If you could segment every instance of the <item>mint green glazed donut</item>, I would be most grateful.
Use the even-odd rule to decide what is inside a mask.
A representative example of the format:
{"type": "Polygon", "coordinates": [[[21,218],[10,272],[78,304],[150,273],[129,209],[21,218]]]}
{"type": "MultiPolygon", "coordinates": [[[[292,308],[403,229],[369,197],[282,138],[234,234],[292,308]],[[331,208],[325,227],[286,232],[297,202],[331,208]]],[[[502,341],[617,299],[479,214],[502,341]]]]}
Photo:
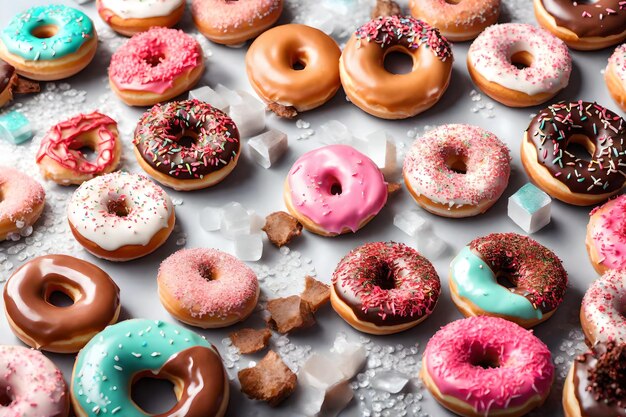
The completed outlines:
{"type": "Polygon", "coordinates": [[[167,379],[174,383],[178,402],[173,408],[159,417],[179,416],[192,417],[221,417],[225,413],[229,396],[229,384],[221,359],[215,347],[197,334],[180,326],[158,321],[142,319],[131,319],[108,327],[92,339],[80,352],[75,363],[70,393],[75,412],[80,417],[142,417],[151,416],[135,405],[130,396],[133,383],[142,377],[167,379]]]}

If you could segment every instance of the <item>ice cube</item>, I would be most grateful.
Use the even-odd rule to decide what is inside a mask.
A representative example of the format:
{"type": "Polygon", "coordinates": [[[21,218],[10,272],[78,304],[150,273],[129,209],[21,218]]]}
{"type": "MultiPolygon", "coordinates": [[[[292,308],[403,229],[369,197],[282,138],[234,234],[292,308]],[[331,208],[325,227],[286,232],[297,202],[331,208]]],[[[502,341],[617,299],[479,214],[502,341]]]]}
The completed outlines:
{"type": "Polygon", "coordinates": [[[243,102],[242,97],[235,91],[228,88],[221,84],[217,84],[215,88],[215,92],[224,99],[229,106],[240,104],[243,102]]]}
{"type": "Polygon", "coordinates": [[[240,204],[236,202],[230,202],[222,208],[222,213],[220,227],[222,234],[227,238],[233,240],[238,236],[250,234],[251,228],[250,229],[251,221],[250,216],[245,208],[240,204]]]}
{"type": "Polygon", "coordinates": [[[201,227],[206,231],[216,231],[220,229],[222,220],[223,210],[221,207],[214,207],[208,206],[201,209],[199,213],[200,223],[201,227]]]}
{"type": "Polygon", "coordinates": [[[409,380],[406,376],[400,373],[393,370],[383,371],[376,372],[375,376],[371,379],[371,386],[375,389],[384,391],[392,394],[396,394],[402,391],[406,386],[409,380]]]}
{"type": "Polygon", "coordinates": [[[13,110],[0,115],[0,138],[14,144],[20,144],[32,138],[33,134],[30,121],[20,112],[16,110],[13,110]]]}
{"type": "Polygon", "coordinates": [[[307,417],[315,417],[319,416],[325,399],[326,391],[307,384],[299,383],[295,393],[294,392],[295,409],[297,414],[307,417]]]}
{"type": "Polygon", "coordinates": [[[345,338],[338,338],[335,339],[331,353],[335,359],[334,362],[338,368],[347,379],[352,379],[356,374],[364,365],[367,357],[365,349],[361,344],[348,342],[345,338]]]}
{"type": "Polygon", "coordinates": [[[256,135],[265,129],[265,104],[260,101],[247,92],[239,91],[235,93],[238,94],[242,102],[238,104],[231,104],[229,110],[229,115],[233,120],[237,126],[241,137],[246,138],[256,135]]]}
{"type": "Polygon", "coordinates": [[[240,235],[235,237],[235,254],[241,261],[257,261],[261,259],[263,251],[263,242],[262,235],[259,233],[240,235]]]}
{"type": "Polygon", "coordinates": [[[266,222],[265,219],[258,214],[253,210],[248,210],[248,214],[250,218],[250,232],[253,233],[260,233],[265,225],[266,222]]]}
{"type": "Polygon", "coordinates": [[[319,7],[313,7],[308,13],[305,22],[308,26],[312,26],[329,35],[333,33],[335,26],[335,21],[336,17],[333,12],[327,9],[319,7]]]}
{"type": "Polygon", "coordinates": [[[378,130],[364,137],[367,144],[367,149],[366,154],[379,168],[386,178],[393,178],[397,173],[397,155],[395,143],[392,137],[386,131],[378,130]]]}
{"type": "Polygon", "coordinates": [[[416,247],[418,251],[422,255],[427,258],[431,260],[435,260],[445,253],[447,249],[447,245],[445,241],[444,241],[432,231],[429,230],[418,233],[415,237],[416,247]]]}
{"type": "Polygon", "coordinates": [[[352,144],[353,140],[353,136],[345,125],[337,120],[330,120],[320,126],[322,134],[321,142],[328,145],[337,144],[352,144]]]}
{"type": "Polygon", "coordinates": [[[550,223],[551,217],[551,197],[531,183],[527,183],[508,199],[508,216],[520,227],[528,234],[534,233],[550,223]]]}
{"type": "Polygon", "coordinates": [[[424,231],[430,230],[432,226],[431,222],[422,216],[415,210],[407,210],[399,213],[394,216],[393,223],[395,226],[408,235],[414,238],[420,233],[424,231]]]}
{"type": "Polygon", "coordinates": [[[347,381],[336,385],[326,392],[326,397],[321,410],[320,416],[329,417],[336,417],[343,411],[350,402],[354,396],[354,392],[347,381]]]}
{"type": "Polygon", "coordinates": [[[325,390],[335,385],[348,379],[344,373],[336,365],[337,362],[331,358],[321,354],[313,353],[302,366],[298,376],[303,384],[307,384],[320,389],[325,390]]]}
{"type": "Polygon", "coordinates": [[[225,99],[214,90],[208,86],[205,86],[189,91],[189,99],[196,99],[203,102],[207,103],[223,111],[226,111],[229,105],[225,99]]]}
{"type": "Polygon", "coordinates": [[[254,160],[260,165],[265,168],[269,168],[282,157],[288,148],[288,142],[287,135],[280,131],[271,128],[270,130],[252,138],[248,142],[250,149],[250,153],[254,160]]]}

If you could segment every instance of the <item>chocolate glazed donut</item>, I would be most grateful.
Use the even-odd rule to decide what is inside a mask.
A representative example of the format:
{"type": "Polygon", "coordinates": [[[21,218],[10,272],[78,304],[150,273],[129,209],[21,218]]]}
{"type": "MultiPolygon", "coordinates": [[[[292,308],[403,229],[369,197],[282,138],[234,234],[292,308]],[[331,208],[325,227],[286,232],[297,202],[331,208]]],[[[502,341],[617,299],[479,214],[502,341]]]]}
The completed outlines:
{"type": "Polygon", "coordinates": [[[12,88],[16,81],[17,77],[14,67],[4,61],[0,59],[0,108],[5,104],[12,99],[12,88]]]}
{"type": "Polygon", "coordinates": [[[116,322],[120,311],[120,302],[119,289],[106,272],[91,263],[66,255],[48,255],[36,258],[19,268],[6,283],[3,294],[7,319],[16,336],[29,346],[47,351],[63,353],[77,352],[97,333],[110,324],[116,322]],[[72,306],[57,307],[48,300],[53,292],[62,292],[73,300],[72,306]]]}

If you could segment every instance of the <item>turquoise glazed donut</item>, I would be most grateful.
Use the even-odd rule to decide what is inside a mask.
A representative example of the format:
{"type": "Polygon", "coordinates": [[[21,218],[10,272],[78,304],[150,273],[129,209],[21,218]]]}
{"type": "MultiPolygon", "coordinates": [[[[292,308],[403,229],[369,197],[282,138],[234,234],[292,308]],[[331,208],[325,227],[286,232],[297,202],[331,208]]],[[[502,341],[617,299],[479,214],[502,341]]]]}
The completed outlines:
{"type": "Polygon", "coordinates": [[[108,327],[92,339],[79,353],[73,370],[71,393],[72,404],[78,417],[144,417],[149,416],[130,399],[131,388],[134,382],[145,376],[170,380],[174,384],[178,402],[171,410],[157,416],[222,417],[227,409],[229,394],[229,383],[220,357],[215,347],[197,334],[182,327],[164,322],[141,319],[131,319],[108,327]]]}
{"type": "Polygon", "coordinates": [[[49,77],[63,71],[63,78],[70,76],[84,68],[92,60],[97,42],[97,37],[92,20],[83,12],[73,8],[62,5],[49,5],[32,7],[14,17],[0,34],[0,57],[14,66],[19,74],[35,79],[41,80],[58,79],[49,77]]]}

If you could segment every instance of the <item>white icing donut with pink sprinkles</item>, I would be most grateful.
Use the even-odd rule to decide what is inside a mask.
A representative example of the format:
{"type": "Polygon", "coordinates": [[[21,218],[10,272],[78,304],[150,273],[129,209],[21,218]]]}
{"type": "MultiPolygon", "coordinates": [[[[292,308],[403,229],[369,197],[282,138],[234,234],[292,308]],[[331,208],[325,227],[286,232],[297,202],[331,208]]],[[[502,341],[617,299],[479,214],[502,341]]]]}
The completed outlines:
{"type": "Polygon", "coordinates": [[[442,125],[428,132],[414,142],[404,161],[403,174],[406,186],[418,204],[432,213],[446,217],[469,217],[485,212],[497,201],[504,191],[508,183],[510,172],[510,157],[508,148],[493,134],[479,127],[459,124],[442,125]]]}
{"type": "Polygon", "coordinates": [[[626,112],[626,44],[623,44],[615,49],[615,51],[609,59],[607,67],[605,71],[605,81],[612,97],[622,110],[626,112]]]}
{"type": "Polygon", "coordinates": [[[512,107],[526,107],[540,104],[547,101],[568,85],[572,67],[572,60],[566,44],[545,30],[527,24],[510,23],[506,24],[493,25],[480,34],[472,44],[469,50],[467,60],[468,68],[473,81],[483,92],[495,100],[512,107]]]}
{"type": "Polygon", "coordinates": [[[607,342],[611,340],[620,343],[626,343],[626,318],[623,314],[623,307],[626,296],[626,272],[622,270],[609,270],[600,278],[593,282],[583,298],[580,316],[582,325],[588,344],[592,346],[599,342],[607,342]]]}
{"type": "Polygon", "coordinates": [[[0,394],[0,415],[4,417],[67,417],[69,412],[69,397],[67,393],[67,387],[60,370],[39,351],[19,346],[6,346],[0,346],[0,386],[2,390],[0,394]],[[6,399],[8,404],[4,405],[6,399]]]}

